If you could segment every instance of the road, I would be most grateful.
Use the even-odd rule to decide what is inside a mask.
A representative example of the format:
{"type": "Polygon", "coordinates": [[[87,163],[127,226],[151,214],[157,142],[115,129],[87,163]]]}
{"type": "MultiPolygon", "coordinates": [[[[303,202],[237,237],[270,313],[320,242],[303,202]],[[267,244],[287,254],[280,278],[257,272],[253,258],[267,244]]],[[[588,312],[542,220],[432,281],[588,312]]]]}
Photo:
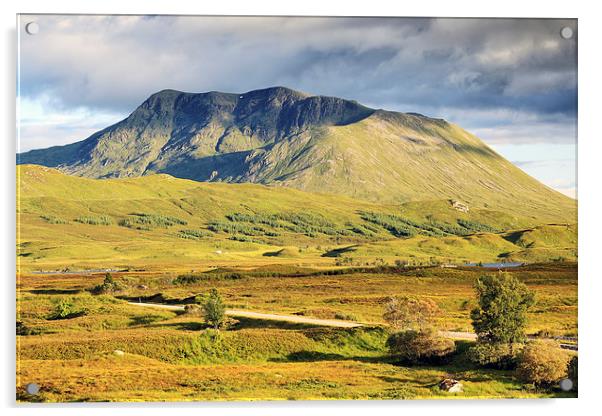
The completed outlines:
{"type": "MultiPolygon", "coordinates": [[[[227,309],[225,312],[227,316],[277,321],[323,326],[345,328],[352,328],[364,326],[364,324],[357,322],[332,319],[321,319],[295,315],[272,314],[256,312],[245,310],[227,309]]],[[[446,338],[468,340],[475,340],[477,337],[475,333],[454,331],[440,331],[440,335],[446,338]]],[[[178,311],[184,311],[184,305],[172,305],[151,303],[129,302],[129,304],[139,306],[148,307],[178,311]]],[[[571,338],[570,341],[575,341],[575,344],[561,343],[560,347],[564,349],[576,351],[578,349],[576,339],[571,338]]]]}
{"type": "MultiPolygon", "coordinates": [[[[448,331],[440,331],[440,335],[447,338],[457,339],[464,340],[476,340],[477,336],[475,333],[468,332],[448,331]]],[[[547,338],[552,340],[561,341],[563,340],[575,342],[573,343],[560,343],[560,347],[564,349],[578,351],[577,338],[560,337],[558,338],[547,338]]],[[[539,338],[530,336],[529,339],[541,339],[539,338]]]]}
{"type": "MultiPolygon", "coordinates": [[[[285,315],[254,312],[245,310],[227,309],[225,312],[227,316],[277,321],[324,326],[346,328],[362,327],[363,324],[356,322],[332,319],[320,319],[294,315],[285,315]]],[[[128,302],[133,305],[180,311],[184,311],[184,306],[180,305],[173,305],[146,303],[128,302]]]]}

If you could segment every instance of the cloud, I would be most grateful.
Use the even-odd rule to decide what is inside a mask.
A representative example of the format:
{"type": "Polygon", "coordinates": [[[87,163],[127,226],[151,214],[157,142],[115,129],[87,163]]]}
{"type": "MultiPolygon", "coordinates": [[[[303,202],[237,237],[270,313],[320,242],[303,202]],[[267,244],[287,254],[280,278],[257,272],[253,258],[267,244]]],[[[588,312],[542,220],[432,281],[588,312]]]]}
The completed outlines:
{"type": "Polygon", "coordinates": [[[78,141],[109,125],[116,123],[123,118],[121,114],[101,111],[93,111],[84,107],[70,109],[56,108],[54,100],[46,96],[41,96],[34,100],[22,96],[19,101],[19,109],[22,116],[20,120],[18,134],[20,138],[27,138],[18,142],[17,152],[23,152],[33,149],[66,144],[78,141]]]}
{"type": "MultiPolygon", "coordinates": [[[[82,140],[93,132],[126,116],[153,92],[168,88],[194,92],[212,91],[243,92],[275,85],[284,85],[307,92],[353,99],[370,106],[408,112],[412,111],[447,119],[471,131],[491,145],[520,144],[567,144],[575,142],[577,109],[577,69],[575,40],[564,40],[559,35],[561,27],[570,26],[577,32],[576,20],[540,19],[328,18],[241,17],[22,15],[21,19],[19,85],[22,100],[21,151],[82,140]],[[33,19],[40,25],[39,35],[25,35],[24,25],[33,19]]],[[[558,158],[545,156],[549,146],[540,151],[542,160],[558,158]]],[[[549,182],[550,174],[539,177],[549,182]]],[[[514,154],[500,152],[511,159],[514,154]]]]}
{"type": "Polygon", "coordinates": [[[576,93],[575,42],[561,39],[557,33],[563,25],[574,25],[573,21],[518,19],[294,18],[242,17],[36,16],[22,19],[23,24],[34,18],[41,26],[40,34],[21,37],[21,90],[24,95],[52,94],[66,106],[85,106],[120,111],[130,110],[155,91],[166,88],[194,91],[221,90],[239,92],[281,84],[315,93],[342,96],[373,103],[388,102],[408,103],[417,106],[434,104],[464,108],[509,108],[541,112],[574,114],[576,93]]]}

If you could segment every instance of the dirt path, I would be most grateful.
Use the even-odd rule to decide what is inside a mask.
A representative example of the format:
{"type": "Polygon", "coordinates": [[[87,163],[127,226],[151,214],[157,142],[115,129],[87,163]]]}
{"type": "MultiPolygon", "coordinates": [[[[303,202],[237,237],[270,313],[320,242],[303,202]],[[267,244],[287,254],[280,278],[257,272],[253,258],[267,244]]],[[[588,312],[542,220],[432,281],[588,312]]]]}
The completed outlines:
{"type": "MultiPolygon", "coordinates": [[[[225,313],[229,316],[238,317],[286,322],[344,328],[352,328],[364,326],[364,324],[358,322],[329,319],[321,319],[295,315],[270,314],[243,310],[227,309],[225,313]]],[[[477,337],[475,333],[454,331],[440,331],[440,335],[447,338],[463,340],[476,340],[477,337]]],[[[180,311],[184,311],[184,306],[180,305],[173,305],[150,303],[129,302],[129,304],[138,306],[180,311]]],[[[573,338],[567,338],[564,340],[573,341],[576,343],[561,343],[560,347],[564,349],[578,351],[577,340],[573,338]]]]}
{"type": "MultiPolygon", "coordinates": [[[[364,326],[362,324],[357,322],[329,319],[321,319],[295,315],[286,315],[262,313],[243,310],[227,309],[225,313],[229,316],[236,317],[243,317],[247,318],[277,321],[324,326],[346,328],[351,328],[364,326]]],[[[132,305],[180,311],[184,311],[184,306],[178,305],[173,305],[146,303],[128,302],[132,305]]]]}
{"type": "MultiPolygon", "coordinates": [[[[476,340],[477,338],[476,334],[469,332],[447,331],[439,331],[440,335],[447,338],[463,340],[476,340]]],[[[548,338],[557,341],[569,341],[574,343],[560,343],[560,347],[564,349],[576,351],[578,350],[577,338],[563,337],[557,338],[548,338]]],[[[538,338],[532,337],[528,337],[531,339],[536,339],[538,338]]]]}

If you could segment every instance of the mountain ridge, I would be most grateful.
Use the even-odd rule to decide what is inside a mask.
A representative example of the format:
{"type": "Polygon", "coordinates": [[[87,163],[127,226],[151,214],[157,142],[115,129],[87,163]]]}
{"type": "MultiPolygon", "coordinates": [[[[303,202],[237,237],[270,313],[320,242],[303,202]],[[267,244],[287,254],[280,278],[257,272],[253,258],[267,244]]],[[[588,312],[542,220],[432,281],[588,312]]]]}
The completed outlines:
{"type": "Polygon", "coordinates": [[[400,203],[405,201],[450,198],[460,200],[474,207],[503,209],[523,215],[545,213],[562,220],[572,216],[575,211],[574,201],[536,181],[492,150],[475,136],[448,121],[412,113],[402,113],[366,107],[352,100],[303,93],[284,87],[273,87],[239,94],[218,92],[190,93],[166,89],[151,95],[125,119],[76,143],[18,154],[18,162],[55,167],[65,173],[92,178],[134,177],[160,173],[197,181],[248,182],[291,187],[303,190],[346,195],[356,198],[386,203],[400,203]]]}

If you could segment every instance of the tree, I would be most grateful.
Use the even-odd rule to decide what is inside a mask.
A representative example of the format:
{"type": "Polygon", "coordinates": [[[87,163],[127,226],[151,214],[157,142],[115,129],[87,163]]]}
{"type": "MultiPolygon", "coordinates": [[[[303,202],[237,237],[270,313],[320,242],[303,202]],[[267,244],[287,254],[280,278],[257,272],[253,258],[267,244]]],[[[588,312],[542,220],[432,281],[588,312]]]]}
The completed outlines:
{"type": "Polygon", "coordinates": [[[534,294],[525,285],[512,275],[501,272],[497,275],[487,275],[479,277],[475,284],[478,301],[478,306],[471,311],[472,324],[480,342],[499,343],[511,344],[525,342],[525,329],[527,319],[526,315],[528,308],[534,304],[534,294]]]}
{"type": "Polygon", "coordinates": [[[113,276],[109,273],[107,272],[105,275],[104,281],[103,284],[106,285],[111,285],[111,286],[115,284],[115,282],[113,276]]]}
{"type": "Polygon", "coordinates": [[[433,320],[440,312],[440,310],[435,302],[429,299],[424,300],[406,296],[401,296],[396,298],[392,298],[386,305],[383,317],[388,324],[397,331],[406,330],[422,330],[429,328],[433,325],[433,320]]]}
{"type": "Polygon", "coordinates": [[[221,297],[215,288],[211,290],[208,298],[203,305],[203,313],[205,321],[215,329],[217,330],[223,323],[225,319],[225,306],[223,302],[221,297]]]}
{"type": "Polygon", "coordinates": [[[121,290],[124,288],[122,284],[114,280],[113,276],[109,273],[106,273],[102,284],[96,286],[91,289],[92,294],[103,294],[116,292],[121,290]]]}

